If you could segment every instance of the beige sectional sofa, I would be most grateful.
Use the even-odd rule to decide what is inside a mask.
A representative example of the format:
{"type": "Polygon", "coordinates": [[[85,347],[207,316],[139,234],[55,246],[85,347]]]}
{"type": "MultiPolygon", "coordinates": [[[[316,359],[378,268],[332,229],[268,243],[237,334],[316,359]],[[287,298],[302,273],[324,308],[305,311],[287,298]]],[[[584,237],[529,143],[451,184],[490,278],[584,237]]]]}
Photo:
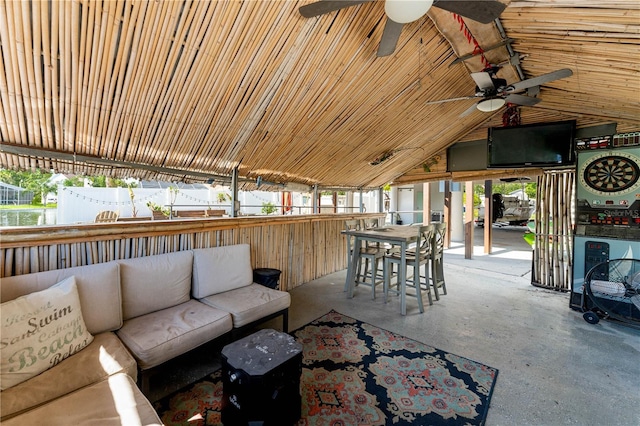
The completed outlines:
{"type": "MultiPolygon", "coordinates": [[[[185,251],[5,278],[0,285],[2,303],[48,289],[69,277],[74,278],[84,322],[93,339],[87,346],[39,374],[0,392],[0,417],[4,425],[30,424],[47,419],[47,424],[80,424],[91,422],[122,424],[161,424],[149,401],[134,383],[138,382],[146,390],[148,373],[161,364],[221,336],[235,336],[234,332],[264,320],[283,315],[283,330],[287,331],[289,294],[253,283],[249,245],[241,244],[229,246],[185,251]]],[[[3,324],[11,321],[3,317],[3,324]]],[[[4,349],[8,344],[4,342],[0,346],[4,349]]]]}

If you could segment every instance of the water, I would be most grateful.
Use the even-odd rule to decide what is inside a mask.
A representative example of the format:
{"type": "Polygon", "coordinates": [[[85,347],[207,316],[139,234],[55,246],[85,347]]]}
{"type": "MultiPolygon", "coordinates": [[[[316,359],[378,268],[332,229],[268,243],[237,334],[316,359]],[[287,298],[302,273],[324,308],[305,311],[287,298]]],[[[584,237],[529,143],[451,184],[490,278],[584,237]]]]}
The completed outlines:
{"type": "Polygon", "coordinates": [[[0,226],[28,226],[51,225],[55,225],[56,223],[57,209],[52,209],[37,208],[35,209],[22,209],[0,210],[0,226]]]}

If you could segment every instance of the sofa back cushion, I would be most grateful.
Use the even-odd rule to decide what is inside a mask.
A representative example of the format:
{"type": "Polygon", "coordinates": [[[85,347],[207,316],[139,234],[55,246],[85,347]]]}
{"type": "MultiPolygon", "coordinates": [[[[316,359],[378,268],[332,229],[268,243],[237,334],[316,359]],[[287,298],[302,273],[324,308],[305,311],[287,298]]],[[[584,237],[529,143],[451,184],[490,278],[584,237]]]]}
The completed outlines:
{"type": "Polygon", "coordinates": [[[113,262],[48,271],[2,278],[0,296],[2,303],[27,294],[43,290],[71,276],[75,277],[81,306],[85,323],[89,332],[93,334],[97,334],[107,331],[114,331],[122,327],[123,322],[119,264],[113,262]]]}
{"type": "Polygon", "coordinates": [[[250,256],[250,247],[247,243],[227,246],[193,250],[194,257],[193,272],[193,297],[198,299],[253,284],[253,271],[250,256]]]}
{"type": "Polygon", "coordinates": [[[56,365],[65,359],[83,349],[92,342],[93,336],[87,331],[83,317],[75,279],[72,275],[57,284],[46,289],[13,299],[0,305],[1,330],[0,359],[0,390],[5,390],[29,379],[56,365]]]}
{"type": "Polygon", "coordinates": [[[123,318],[126,320],[174,306],[190,300],[193,262],[193,253],[189,251],[177,252],[117,261],[120,265],[123,302],[123,318]]]}

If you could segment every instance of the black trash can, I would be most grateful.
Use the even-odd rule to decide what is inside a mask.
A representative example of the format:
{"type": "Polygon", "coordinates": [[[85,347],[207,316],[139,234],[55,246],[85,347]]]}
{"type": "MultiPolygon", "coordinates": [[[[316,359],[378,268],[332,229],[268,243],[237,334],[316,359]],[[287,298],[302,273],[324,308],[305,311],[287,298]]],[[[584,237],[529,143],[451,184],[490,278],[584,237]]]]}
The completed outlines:
{"type": "Polygon", "coordinates": [[[253,282],[257,283],[276,290],[279,286],[279,279],[281,272],[280,270],[271,268],[257,268],[253,270],[253,282]]]}

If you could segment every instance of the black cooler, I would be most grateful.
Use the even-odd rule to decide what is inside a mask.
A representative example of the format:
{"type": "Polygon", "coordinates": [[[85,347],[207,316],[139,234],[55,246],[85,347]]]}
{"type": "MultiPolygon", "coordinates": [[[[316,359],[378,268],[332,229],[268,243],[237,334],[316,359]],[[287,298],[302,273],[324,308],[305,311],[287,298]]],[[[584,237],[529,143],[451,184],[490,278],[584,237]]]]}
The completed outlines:
{"type": "Polygon", "coordinates": [[[222,415],[221,421],[225,426],[236,425],[250,425],[279,426],[296,424],[301,415],[300,382],[302,354],[302,345],[288,334],[269,329],[264,329],[228,345],[222,349],[223,388],[222,415]]]}

